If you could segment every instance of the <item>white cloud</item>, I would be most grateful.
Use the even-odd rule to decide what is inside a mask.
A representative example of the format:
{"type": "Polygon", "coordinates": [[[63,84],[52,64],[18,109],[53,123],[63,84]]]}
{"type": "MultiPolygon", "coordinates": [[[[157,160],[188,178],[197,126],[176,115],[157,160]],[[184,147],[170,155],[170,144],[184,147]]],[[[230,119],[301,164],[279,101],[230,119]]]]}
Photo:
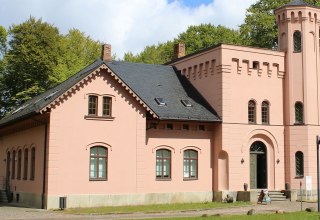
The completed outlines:
{"type": "Polygon", "coordinates": [[[130,51],[137,53],[143,50],[145,46],[170,40],[177,36],[180,32],[185,31],[188,26],[203,23],[211,23],[215,25],[223,25],[233,28],[237,28],[243,21],[245,14],[245,10],[257,0],[214,0],[209,4],[191,8],[186,7],[181,0],[167,1],[169,0],[44,0],[0,0],[0,25],[7,27],[13,24],[18,24],[28,19],[31,15],[53,24],[59,28],[62,33],[66,33],[71,28],[77,28],[89,35],[94,39],[112,44],[113,53],[117,53],[118,57],[122,57],[125,52],[130,51]]]}

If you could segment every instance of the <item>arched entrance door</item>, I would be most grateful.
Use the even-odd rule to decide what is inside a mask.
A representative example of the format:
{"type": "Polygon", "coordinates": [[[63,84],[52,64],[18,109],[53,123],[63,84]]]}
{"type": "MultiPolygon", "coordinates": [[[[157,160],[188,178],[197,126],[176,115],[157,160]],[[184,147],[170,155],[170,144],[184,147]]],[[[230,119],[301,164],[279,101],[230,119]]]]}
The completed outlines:
{"type": "Polygon", "coordinates": [[[260,141],[256,141],[251,145],[250,150],[250,188],[253,189],[258,189],[267,188],[267,152],[266,147],[264,143],[260,141]]]}

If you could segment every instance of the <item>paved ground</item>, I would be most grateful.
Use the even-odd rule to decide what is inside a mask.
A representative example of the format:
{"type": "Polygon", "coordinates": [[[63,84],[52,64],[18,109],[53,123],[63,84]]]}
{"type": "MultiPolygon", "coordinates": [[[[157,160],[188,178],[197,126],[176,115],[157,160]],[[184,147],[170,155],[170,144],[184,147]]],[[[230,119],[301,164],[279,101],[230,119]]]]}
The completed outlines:
{"type": "MultiPolygon", "coordinates": [[[[155,213],[142,213],[120,214],[98,215],[75,215],[65,214],[60,211],[52,211],[37,209],[17,207],[10,206],[0,203],[0,220],[25,219],[27,220],[32,219],[40,220],[43,219],[66,219],[70,220],[87,219],[133,219],[156,218],[185,217],[191,216],[214,215],[225,215],[246,214],[250,209],[254,209],[256,213],[274,213],[278,210],[282,210],[285,212],[292,212],[301,210],[301,206],[299,202],[272,202],[271,206],[270,204],[266,205],[254,204],[250,206],[242,207],[236,207],[222,208],[202,210],[182,211],[167,212],[155,213]]],[[[308,207],[314,207],[317,211],[317,203],[302,203],[302,209],[304,210],[308,207]]]]}

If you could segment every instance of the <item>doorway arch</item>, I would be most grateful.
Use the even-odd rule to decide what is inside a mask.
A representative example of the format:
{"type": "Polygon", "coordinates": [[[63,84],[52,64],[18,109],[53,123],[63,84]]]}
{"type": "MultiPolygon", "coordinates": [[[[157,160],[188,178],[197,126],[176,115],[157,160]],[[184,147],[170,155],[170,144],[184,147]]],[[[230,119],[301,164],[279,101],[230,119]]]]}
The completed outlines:
{"type": "Polygon", "coordinates": [[[250,188],[253,189],[260,189],[267,188],[267,181],[268,183],[267,176],[267,148],[265,144],[260,141],[256,141],[251,145],[250,150],[250,188]]]}

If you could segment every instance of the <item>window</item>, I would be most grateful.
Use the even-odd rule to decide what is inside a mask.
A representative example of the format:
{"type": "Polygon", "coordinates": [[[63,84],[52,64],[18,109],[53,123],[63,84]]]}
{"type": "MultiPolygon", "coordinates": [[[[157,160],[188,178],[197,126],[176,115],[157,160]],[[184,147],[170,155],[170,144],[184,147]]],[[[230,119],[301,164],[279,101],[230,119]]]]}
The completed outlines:
{"type": "Polygon", "coordinates": [[[294,43],[294,52],[301,52],[302,47],[301,42],[301,32],[299,31],[295,31],[293,35],[294,43]]]}
{"type": "Polygon", "coordinates": [[[99,97],[95,96],[90,95],[89,97],[88,110],[88,115],[97,115],[97,104],[98,98],[99,97]]]}
{"type": "Polygon", "coordinates": [[[95,146],[97,147],[92,147],[90,150],[90,180],[107,180],[107,168],[108,156],[108,152],[107,148],[100,146],[95,146]]]}
{"type": "Polygon", "coordinates": [[[7,156],[6,161],[7,159],[6,164],[6,169],[7,167],[6,172],[6,176],[8,180],[10,177],[10,167],[11,155],[9,151],[7,152],[7,156]]]}
{"type": "Polygon", "coordinates": [[[255,101],[251,100],[250,100],[248,104],[248,122],[251,123],[256,123],[256,105],[255,101]]]}
{"type": "Polygon", "coordinates": [[[171,151],[166,149],[160,149],[156,151],[156,178],[159,179],[170,179],[171,177],[171,151]]]}
{"type": "Polygon", "coordinates": [[[261,106],[261,110],[262,124],[269,124],[269,103],[267,101],[263,101],[261,106]]]}
{"type": "Polygon", "coordinates": [[[192,107],[192,105],[190,101],[186,99],[182,100],[181,99],[182,104],[186,107],[192,107]]]}
{"type": "Polygon", "coordinates": [[[155,98],[155,100],[159,106],[165,106],[166,104],[164,100],[164,98],[157,97],[159,98],[155,98]]]}
{"type": "Polygon", "coordinates": [[[24,166],[23,179],[26,180],[28,175],[28,149],[26,149],[28,148],[24,149],[24,166]]]}
{"type": "Polygon", "coordinates": [[[111,116],[111,110],[112,102],[112,98],[110,97],[103,97],[103,110],[102,115],[105,116],[111,116]]]}
{"type": "Polygon", "coordinates": [[[30,180],[34,180],[35,178],[35,150],[34,146],[31,150],[31,159],[30,174],[30,180]]]}
{"type": "Polygon", "coordinates": [[[12,156],[12,173],[11,178],[14,179],[15,177],[15,165],[16,155],[16,151],[13,151],[12,156]]]}
{"type": "Polygon", "coordinates": [[[189,130],[189,124],[183,124],[183,125],[182,129],[185,130],[189,130]]]}
{"type": "Polygon", "coordinates": [[[301,151],[297,151],[295,154],[295,161],[296,171],[296,175],[297,177],[301,177],[304,176],[304,156],[302,152],[301,151]]]}
{"type": "Polygon", "coordinates": [[[22,157],[22,153],[21,149],[19,149],[18,154],[18,162],[17,175],[17,179],[21,179],[21,168],[22,164],[21,163],[22,157]]]}
{"type": "Polygon", "coordinates": [[[205,131],[205,125],[199,125],[198,128],[199,131],[205,131]]]}
{"type": "Polygon", "coordinates": [[[194,179],[198,178],[198,152],[194,150],[185,150],[184,153],[184,175],[184,179],[194,179]]]}
{"type": "Polygon", "coordinates": [[[167,125],[166,123],[166,128],[169,130],[173,130],[173,124],[169,123],[167,125]]]}
{"type": "Polygon", "coordinates": [[[303,124],[303,104],[300,102],[296,102],[295,105],[295,123],[298,124],[303,124]]]}

